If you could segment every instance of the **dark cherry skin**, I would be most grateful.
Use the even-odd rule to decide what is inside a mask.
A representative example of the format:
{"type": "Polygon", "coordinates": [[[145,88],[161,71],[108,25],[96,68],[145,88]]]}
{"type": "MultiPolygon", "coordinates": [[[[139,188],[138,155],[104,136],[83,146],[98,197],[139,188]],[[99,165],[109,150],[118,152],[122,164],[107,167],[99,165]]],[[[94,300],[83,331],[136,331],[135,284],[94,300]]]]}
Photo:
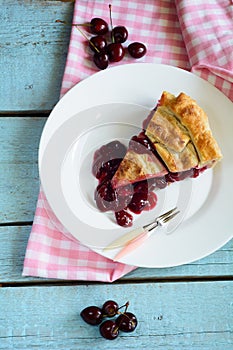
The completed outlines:
{"type": "Polygon", "coordinates": [[[124,332],[133,332],[136,328],[138,323],[137,320],[136,316],[133,313],[129,312],[125,312],[117,317],[116,321],[115,321],[120,330],[124,332]]]}
{"type": "Polygon", "coordinates": [[[102,312],[104,316],[112,317],[116,315],[118,311],[119,307],[119,306],[115,301],[111,300],[107,300],[103,305],[102,308],[102,312]]]}
{"type": "Polygon", "coordinates": [[[121,43],[110,43],[107,47],[107,52],[109,57],[109,61],[114,62],[118,62],[122,60],[125,54],[125,50],[121,43]]]}
{"type": "Polygon", "coordinates": [[[142,43],[138,42],[134,42],[130,44],[129,43],[128,50],[129,54],[134,58],[138,59],[144,56],[145,55],[147,51],[146,46],[142,43]]]}
{"type": "Polygon", "coordinates": [[[145,208],[148,204],[148,194],[144,192],[140,193],[134,193],[133,197],[131,201],[128,206],[128,207],[132,212],[136,214],[140,214],[145,208]]]}
{"type": "Polygon", "coordinates": [[[96,35],[98,36],[94,36],[90,38],[89,46],[91,49],[91,50],[95,52],[102,51],[107,47],[107,42],[103,35],[96,35]]]}
{"type": "Polygon", "coordinates": [[[102,311],[99,307],[95,306],[89,306],[82,310],[80,314],[84,321],[89,324],[92,325],[98,325],[102,322],[103,316],[102,311]]]}
{"type": "Polygon", "coordinates": [[[95,64],[99,69],[103,70],[107,68],[109,63],[108,59],[108,55],[104,52],[100,51],[101,52],[96,52],[93,57],[93,60],[95,64]]]}
{"type": "Polygon", "coordinates": [[[119,329],[116,323],[112,320],[106,320],[101,324],[99,328],[100,332],[100,333],[104,338],[109,340],[113,340],[117,338],[119,334],[119,329]]]}
{"type": "Polygon", "coordinates": [[[133,223],[133,217],[130,213],[125,210],[120,210],[122,211],[115,212],[115,214],[116,222],[117,222],[119,226],[126,227],[131,227],[133,223]]]}
{"type": "Polygon", "coordinates": [[[143,209],[146,210],[148,211],[153,209],[157,205],[157,201],[158,199],[156,193],[152,192],[150,192],[148,193],[147,202],[148,202],[145,208],[143,209]]]}
{"type": "Polygon", "coordinates": [[[100,18],[93,18],[90,23],[90,31],[94,34],[103,35],[107,33],[108,31],[108,25],[106,21],[100,18]]]}
{"type": "Polygon", "coordinates": [[[101,147],[95,152],[94,157],[92,169],[93,175],[97,177],[99,180],[99,178],[98,174],[102,172],[102,167],[107,167],[108,174],[109,172],[110,174],[110,178],[114,175],[116,170],[120,163],[120,162],[124,157],[126,153],[126,147],[118,141],[113,141],[108,143],[108,144],[101,147]]]}
{"type": "Polygon", "coordinates": [[[128,36],[128,32],[126,28],[127,27],[121,26],[117,26],[112,29],[112,34],[113,42],[118,43],[123,43],[127,40],[128,36]]]}

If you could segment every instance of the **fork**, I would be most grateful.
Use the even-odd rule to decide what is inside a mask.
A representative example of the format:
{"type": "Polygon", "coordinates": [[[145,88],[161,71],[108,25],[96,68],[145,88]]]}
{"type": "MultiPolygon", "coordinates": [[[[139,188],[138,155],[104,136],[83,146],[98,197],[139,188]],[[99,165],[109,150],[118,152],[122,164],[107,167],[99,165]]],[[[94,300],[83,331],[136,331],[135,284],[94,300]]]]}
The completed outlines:
{"type": "Polygon", "coordinates": [[[125,244],[123,248],[116,254],[113,260],[116,261],[120,259],[127,254],[138,247],[150,237],[153,232],[154,229],[159,226],[163,226],[176,216],[179,212],[176,207],[159,216],[152,222],[148,224],[131,231],[122,237],[121,237],[113,242],[103,250],[107,250],[112,249],[118,244],[125,244]]]}

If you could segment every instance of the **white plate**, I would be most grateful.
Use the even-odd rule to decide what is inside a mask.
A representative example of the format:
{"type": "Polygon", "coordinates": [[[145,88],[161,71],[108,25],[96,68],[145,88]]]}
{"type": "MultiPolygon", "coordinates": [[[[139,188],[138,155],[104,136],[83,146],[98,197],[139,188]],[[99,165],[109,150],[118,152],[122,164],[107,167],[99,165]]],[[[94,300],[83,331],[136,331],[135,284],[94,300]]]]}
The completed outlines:
{"type": "Polygon", "coordinates": [[[112,258],[117,251],[110,251],[103,253],[102,248],[118,237],[131,229],[124,229],[115,224],[111,213],[102,213],[97,210],[93,198],[96,181],[91,172],[93,154],[96,149],[109,141],[117,139],[127,144],[129,138],[139,132],[143,120],[157,102],[164,89],[178,95],[182,90],[193,97],[205,110],[209,116],[211,127],[224,155],[223,160],[212,170],[206,172],[196,179],[173,184],[164,190],[158,192],[158,204],[155,209],[135,217],[133,228],[146,223],[160,213],[176,205],[181,209],[181,215],[165,229],[153,234],[148,241],[135,251],[124,257],[121,261],[132,265],[150,267],[164,267],[180,265],[194,261],[212,253],[233,237],[231,201],[233,194],[233,186],[229,185],[233,174],[233,149],[231,141],[233,105],[222,93],[208,83],[188,72],[171,66],[141,63],[120,66],[102,71],[79,83],[64,96],[54,108],[44,128],[41,139],[39,153],[39,168],[42,187],[53,211],[61,222],[71,234],[81,242],[102,255],[112,258]]]}

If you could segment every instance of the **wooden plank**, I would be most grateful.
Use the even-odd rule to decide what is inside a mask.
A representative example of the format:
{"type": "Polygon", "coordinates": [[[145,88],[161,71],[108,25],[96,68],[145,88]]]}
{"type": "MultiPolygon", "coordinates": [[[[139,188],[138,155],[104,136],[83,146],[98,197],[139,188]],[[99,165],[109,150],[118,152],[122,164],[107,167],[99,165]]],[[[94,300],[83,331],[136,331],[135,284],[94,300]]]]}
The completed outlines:
{"type": "MultiPolygon", "coordinates": [[[[155,281],[163,279],[172,279],[176,278],[180,279],[184,278],[188,279],[197,278],[213,278],[233,276],[233,240],[227,244],[216,252],[205,258],[193,263],[178,267],[159,269],[153,269],[139,268],[123,277],[121,280],[124,281],[146,280],[151,279],[155,281]]],[[[5,227],[0,227],[0,238],[1,242],[0,259],[0,283],[34,283],[38,282],[38,278],[32,277],[22,277],[23,262],[27,243],[30,232],[30,226],[16,227],[18,226],[7,226],[5,227]]],[[[47,281],[54,282],[54,281],[46,279],[40,279],[41,283],[47,281]]]]}
{"type": "Polygon", "coordinates": [[[61,19],[71,23],[72,19],[74,2],[35,0],[37,1],[16,1],[10,0],[1,2],[0,27],[0,46],[1,50],[0,61],[0,111],[48,110],[52,108],[59,98],[60,87],[67,55],[70,33],[70,27],[57,24],[54,20],[61,19]]]}
{"type": "Polygon", "coordinates": [[[0,165],[1,169],[0,174],[0,222],[9,222],[32,221],[34,214],[39,188],[38,169],[37,162],[39,141],[46,118],[28,117],[2,117],[0,120],[1,140],[0,147],[0,165]]]}
{"type": "Polygon", "coordinates": [[[231,350],[233,346],[233,334],[232,283],[220,282],[199,283],[160,283],[121,285],[65,286],[14,288],[0,288],[0,307],[1,311],[0,324],[0,349],[11,349],[18,350],[38,348],[37,349],[81,350],[93,348],[94,343],[94,349],[165,349],[174,349],[231,350]],[[128,299],[130,303],[129,310],[137,316],[138,326],[133,333],[123,333],[115,340],[110,342],[100,336],[98,328],[86,324],[79,315],[80,311],[85,307],[91,305],[101,306],[108,299],[114,299],[122,306],[128,299]]]}

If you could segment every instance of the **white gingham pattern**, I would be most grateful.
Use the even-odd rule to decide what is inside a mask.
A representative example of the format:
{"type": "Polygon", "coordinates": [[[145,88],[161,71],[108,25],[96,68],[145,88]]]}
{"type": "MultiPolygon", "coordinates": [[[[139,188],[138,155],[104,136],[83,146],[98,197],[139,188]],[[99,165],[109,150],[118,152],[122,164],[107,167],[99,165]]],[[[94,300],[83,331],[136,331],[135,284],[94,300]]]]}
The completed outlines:
{"type": "MultiPolygon", "coordinates": [[[[174,1],[166,0],[137,0],[133,1],[123,0],[113,0],[112,5],[113,24],[118,25],[125,25],[130,33],[128,43],[136,40],[144,42],[148,50],[147,55],[140,59],[140,62],[150,62],[167,64],[193,71],[217,87],[233,100],[232,77],[233,22],[232,17],[233,9],[232,2],[225,0],[178,0],[174,1]]],[[[37,276],[49,278],[77,280],[86,280],[112,282],[134,269],[134,267],[111,261],[90,250],[72,237],[59,222],[51,211],[42,190],[39,195],[34,221],[25,256],[23,274],[25,276],[37,276]]],[[[97,71],[84,38],[80,34],[77,29],[73,26],[61,92],[61,96],[78,82],[97,71]]],[[[75,3],[73,23],[82,23],[88,21],[94,17],[102,17],[109,23],[109,17],[108,2],[101,0],[80,0],[75,3]]],[[[131,57],[127,56],[119,64],[135,62],[131,57]]]]}

